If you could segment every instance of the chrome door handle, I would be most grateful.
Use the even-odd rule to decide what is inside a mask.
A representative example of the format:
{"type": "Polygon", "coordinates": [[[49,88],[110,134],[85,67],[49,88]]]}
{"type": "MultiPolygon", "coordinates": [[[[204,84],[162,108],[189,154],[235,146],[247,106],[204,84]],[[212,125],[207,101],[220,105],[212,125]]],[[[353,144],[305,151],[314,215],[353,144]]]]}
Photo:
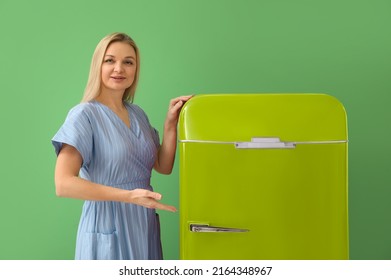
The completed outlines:
{"type": "Polygon", "coordinates": [[[211,226],[203,224],[190,224],[190,231],[193,232],[247,232],[250,230],[246,229],[233,228],[219,227],[211,226]]]}
{"type": "Polygon", "coordinates": [[[238,149],[293,149],[296,147],[294,142],[283,142],[277,137],[253,137],[250,142],[235,142],[235,147],[238,149]]]}

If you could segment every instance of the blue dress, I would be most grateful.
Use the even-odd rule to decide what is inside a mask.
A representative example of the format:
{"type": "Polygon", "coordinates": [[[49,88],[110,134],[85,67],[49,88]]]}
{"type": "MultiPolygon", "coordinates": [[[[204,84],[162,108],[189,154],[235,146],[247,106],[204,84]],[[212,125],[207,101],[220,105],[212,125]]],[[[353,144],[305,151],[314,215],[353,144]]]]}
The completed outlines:
{"type": "MultiPolygon", "coordinates": [[[[81,103],[71,109],[64,123],[55,135],[52,140],[57,156],[64,142],[74,147],[80,152],[83,162],[78,176],[93,182],[122,189],[131,190],[137,188],[152,190],[150,183],[151,172],[155,161],[160,143],[157,131],[151,126],[147,117],[141,108],[133,104],[125,103],[131,123],[130,128],[108,107],[97,101],[92,101],[85,103],[81,103]]],[[[162,259],[159,221],[154,209],[150,209],[134,204],[110,201],[85,201],[83,207],[77,235],[75,259],[138,259],[142,260],[153,259],[162,259]]]]}

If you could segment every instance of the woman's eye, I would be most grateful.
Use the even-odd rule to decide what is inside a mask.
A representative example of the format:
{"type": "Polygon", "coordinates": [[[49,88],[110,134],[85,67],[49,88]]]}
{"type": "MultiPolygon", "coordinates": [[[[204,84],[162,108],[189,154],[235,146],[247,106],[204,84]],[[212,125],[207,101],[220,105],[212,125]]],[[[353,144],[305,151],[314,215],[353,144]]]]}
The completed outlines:
{"type": "Polygon", "coordinates": [[[114,62],[113,61],[113,59],[107,59],[103,62],[110,63],[114,62]]]}
{"type": "Polygon", "coordinates": [[[123,62],[128,65],[133,65],[134,64],[133,61],[130,60],[123,62]]]}

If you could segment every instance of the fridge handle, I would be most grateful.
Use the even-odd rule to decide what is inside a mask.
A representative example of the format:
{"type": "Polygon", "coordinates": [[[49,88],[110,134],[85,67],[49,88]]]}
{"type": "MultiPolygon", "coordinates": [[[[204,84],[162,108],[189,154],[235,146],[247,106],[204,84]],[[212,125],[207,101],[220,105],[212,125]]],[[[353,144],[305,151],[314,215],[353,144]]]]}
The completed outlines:
{"type": "Polygon", "coordinates": [[[221,227],[217,227],[211,226],[204,224],[190,224],[190,231],[195,232],[247,232],[250,230],[246,229],[230,228],[221,227]]]}
{"type": "Polygon", "coordinates": [[[279,139],[281,138],[273,137],[253,137],[250,142],[235,142],[235,147],[238,149],[269,149],[273,148],[282,149],[292,149],[296,147],[295,143],[291,142],[283,142],[279,139]]]}

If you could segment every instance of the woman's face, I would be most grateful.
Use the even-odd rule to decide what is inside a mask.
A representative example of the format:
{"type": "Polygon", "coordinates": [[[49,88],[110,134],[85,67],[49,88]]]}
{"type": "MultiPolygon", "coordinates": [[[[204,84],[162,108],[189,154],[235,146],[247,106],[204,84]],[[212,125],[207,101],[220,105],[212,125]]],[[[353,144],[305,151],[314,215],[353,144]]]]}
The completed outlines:
{"type": "Polygon", "coordinates": [[[134,80],[136,72],[136,54],[134,48],[128,44],[123,42],[115,42],[110,44],[106,51],[102,64],[101,73],[102,88],[107,91],[114,92],[122,92],[131,86],[134,80]]]}

